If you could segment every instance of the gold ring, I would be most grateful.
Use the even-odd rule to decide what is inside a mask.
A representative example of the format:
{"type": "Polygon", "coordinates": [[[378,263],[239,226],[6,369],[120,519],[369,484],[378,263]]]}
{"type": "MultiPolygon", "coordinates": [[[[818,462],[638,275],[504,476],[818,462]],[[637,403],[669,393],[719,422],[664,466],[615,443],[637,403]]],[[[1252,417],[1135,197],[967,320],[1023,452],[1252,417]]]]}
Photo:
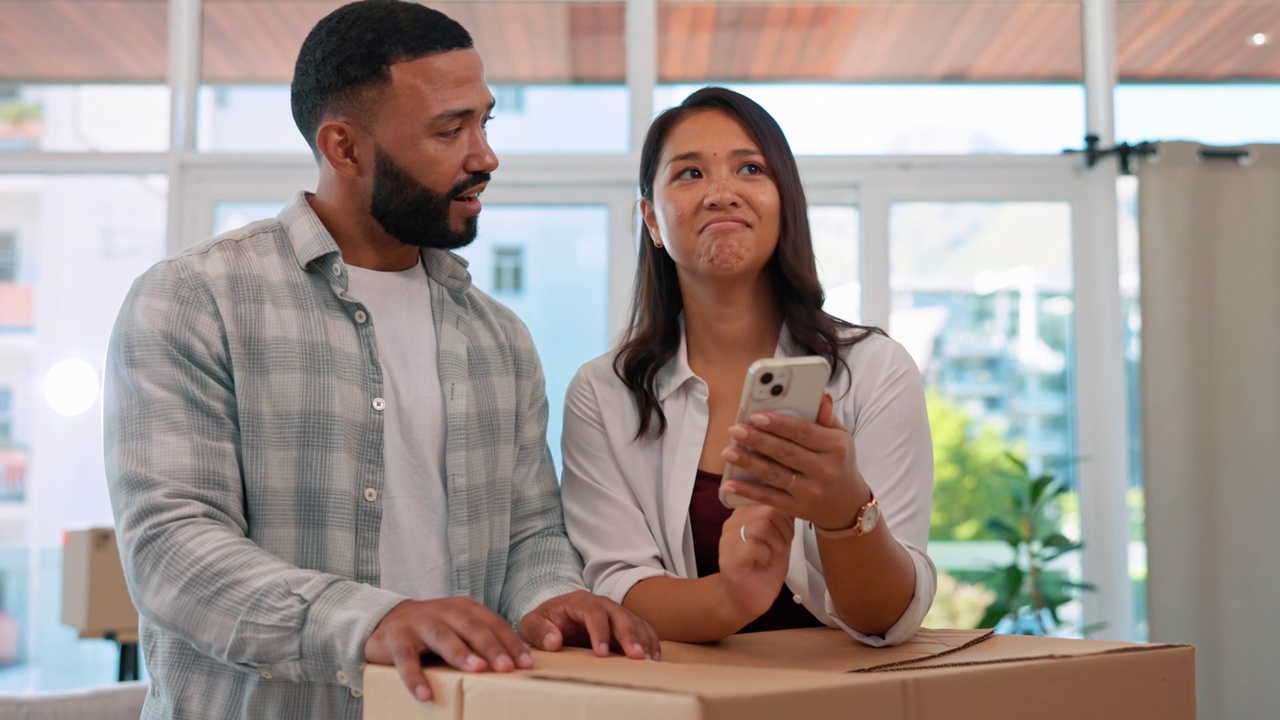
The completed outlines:
{"type": "Polygon", "coordinates": [[[740,526],[740,537],[744,543],[747,542],[745,531],[745,524],[740,526]]]}
{"type": "Polygon", "coordinates": [[[795,471],[791,475],[790,482],[785,489],[788,493],[796,483],[797,477],[795,471]]]}

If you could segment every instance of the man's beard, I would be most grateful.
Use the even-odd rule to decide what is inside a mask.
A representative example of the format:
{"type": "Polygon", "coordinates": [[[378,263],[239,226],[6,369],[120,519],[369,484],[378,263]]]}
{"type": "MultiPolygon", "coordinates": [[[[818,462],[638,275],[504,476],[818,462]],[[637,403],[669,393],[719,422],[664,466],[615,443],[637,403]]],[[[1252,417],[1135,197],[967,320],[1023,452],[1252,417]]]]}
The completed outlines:
{"type": "Polygon", "coordinates": [[[375,146],[375,172],[370,213],[388,234],[405,244],[419,247],[451,250],[463,247],[471,243],[477,235],[477,217],[467,218],[462,231],[453,231],[449,226],[449,210],[454,197],[490,178],[489,173],[475,173],[456,185],[446,194],[436,193],[417,181],[405,171],[380,146],[375,146]]]}

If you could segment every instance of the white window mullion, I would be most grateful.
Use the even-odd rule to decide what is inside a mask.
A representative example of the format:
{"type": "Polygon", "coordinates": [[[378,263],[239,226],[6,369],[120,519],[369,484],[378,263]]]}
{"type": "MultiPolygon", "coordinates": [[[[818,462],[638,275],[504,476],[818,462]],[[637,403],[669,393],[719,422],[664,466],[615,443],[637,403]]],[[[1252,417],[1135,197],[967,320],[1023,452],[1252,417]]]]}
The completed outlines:
{"type": "Polygon", "coordinates": [[[891,331],[889,324],[891,306],[889,238],[889,209],[892,198],[883,186],[875,184],[861,185],[860,220],[860,277],[862,296],[862,316],[859,323],[876,326],[891,331]]]}
{"type": "Polygon", "coordinates": [[[657,29],[658,17],[657,0],[626,0],[625,28],[627,81],[630,98],[631,137],[630,156],[638,159],[643,140],[653,115],[653,98],[658,78],[658,42],[657,29]]]}

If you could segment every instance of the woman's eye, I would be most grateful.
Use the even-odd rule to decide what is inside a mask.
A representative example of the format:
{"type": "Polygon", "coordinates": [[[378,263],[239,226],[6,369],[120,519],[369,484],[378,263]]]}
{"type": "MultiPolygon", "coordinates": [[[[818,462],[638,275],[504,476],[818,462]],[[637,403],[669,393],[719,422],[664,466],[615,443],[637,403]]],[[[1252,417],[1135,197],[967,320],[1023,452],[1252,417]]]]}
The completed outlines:
{"type": "Polygon", "coordinates": [[[697,179],[702,177],[701,172],[695,168],[689,168],[680,172],[676,177],[679,179],[697,179]]]}
{"type": "Polygon", "coordinates": [[[757,163],[747,163],[741,168],[740,173],[753,175],[756,174],[763,174],[764,170],[763,166],[757,163]]]}

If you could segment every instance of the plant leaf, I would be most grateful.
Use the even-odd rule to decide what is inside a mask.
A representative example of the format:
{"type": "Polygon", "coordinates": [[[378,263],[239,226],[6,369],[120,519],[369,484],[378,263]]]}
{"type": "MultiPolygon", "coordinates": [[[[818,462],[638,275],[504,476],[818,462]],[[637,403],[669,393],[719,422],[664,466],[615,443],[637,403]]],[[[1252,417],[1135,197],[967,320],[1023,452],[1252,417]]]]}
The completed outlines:
{"type": "Polygon", "coordinates": [[[986,610],[983,616],[979,621],[977,625],[978,628],[993,628],[1005,617],[1009,614],[1007,606],[1002,606],[998,603],[992,603],[986,610]]]}
{"type": "Polygon", "coordinates": [[[1011,546],[1016,549],[1022,543],[1023,539],[1021,534],[1015,526],[1006,519],[999,517],[991,517],[986,521],[985,526],[988,531],[1011,546]]]}
{"type": "Polygon", "coordinates": [[[1081,549],[1083,547],[1082,543],[1071,543],[1070,545],[1053,550],[1044,554],[1042,557],[1042,562],[1050,562],[1065,554],[1081,549]]]}
{"type": "Polygon", "coordinates": [[[1061,548],[1070,546],[1073,544],[1071,540],[1059,532],[1055,531],[1041,540],[1043,546],[1051,548],[1061,548]]]}

